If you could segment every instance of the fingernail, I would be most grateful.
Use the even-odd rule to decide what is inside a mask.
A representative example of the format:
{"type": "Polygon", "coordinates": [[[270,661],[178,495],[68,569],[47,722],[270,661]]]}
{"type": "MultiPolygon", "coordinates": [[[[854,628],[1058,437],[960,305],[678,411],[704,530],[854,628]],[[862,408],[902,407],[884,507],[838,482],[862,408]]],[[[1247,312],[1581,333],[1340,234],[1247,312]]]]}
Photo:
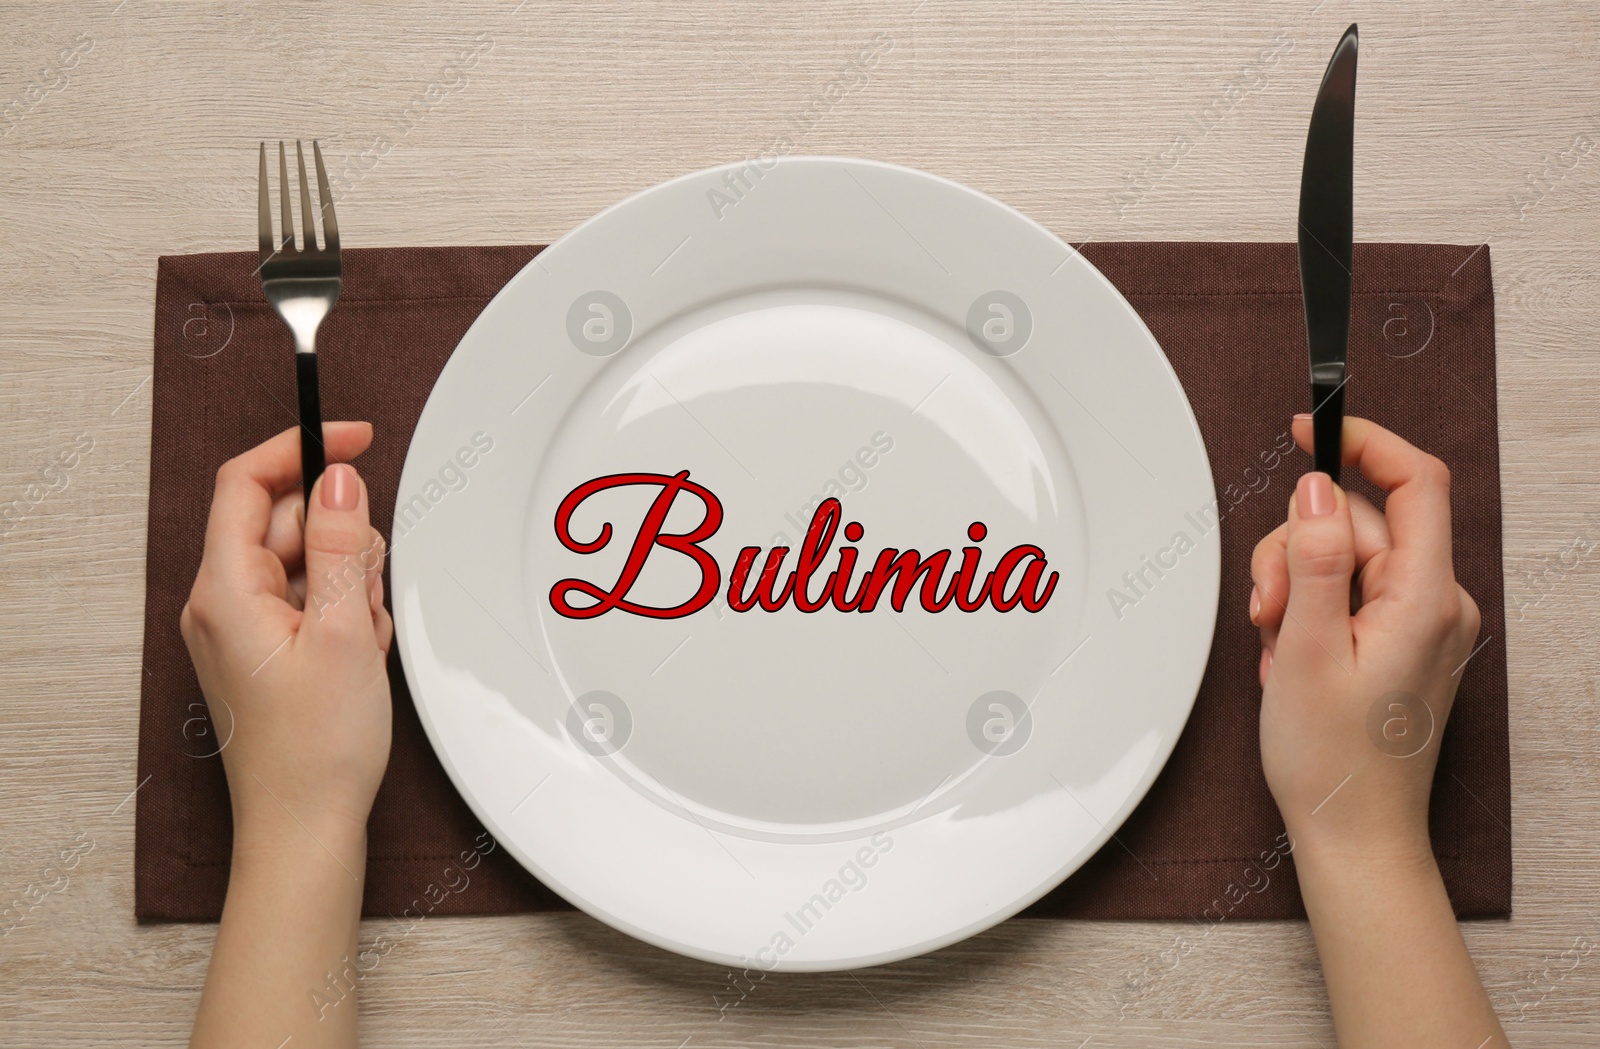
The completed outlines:
{"type": "Polygon", "coordinates": [[[1320,517],[1332,513],[1335,505],[1333,486],[1331,479],[1326,473],[1312,472],[1302,476],[1298,484],[1298,503],[1302,517],[1320,517]]]}
{"type": "Polygon", "coordinates": [[[1256,624],[1261,604],[1259,590],[1253,586],[1250,599],[1249,608],[1249,616],[1252,622],[1256,624]]]}
{"type": "Polygon", "coordinates": [[[1263,684],[1270,671],[1273,659],[1273,652],[1269,649],[1263,649],[1259,671],[1263,684]]]}
{"type": "Polygon", "coordinates": [[[356,508],[359,498],[359,480],[354,469],[347,464],[337,463],[327,467],[322,480],[322,504],[329,510],[348,511],[356,508]]]}
{"type": "Polygon", "coordinates": [[[372,591],[370,602],[371,611],[375,614],[382,608],[384,592],[382,579],[380,575],[372,591]]]}
{"type": "Polygon", "coordinates": [[[1305,421],[1313,419],[1311,413],[1297,413],[1294,417],[1295,420],[1300,421],[1305,421]]]}

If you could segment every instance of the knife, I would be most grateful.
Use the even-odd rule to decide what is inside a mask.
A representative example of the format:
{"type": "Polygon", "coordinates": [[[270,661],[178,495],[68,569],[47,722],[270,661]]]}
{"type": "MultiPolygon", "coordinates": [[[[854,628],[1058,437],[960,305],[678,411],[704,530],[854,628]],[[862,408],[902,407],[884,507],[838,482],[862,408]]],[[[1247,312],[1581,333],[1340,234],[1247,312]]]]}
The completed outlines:
{"type": "Polygon", "coordinates": [[[1298,250],[1309,352],[1314,434],[1314,470],[1327,473],[1337,484],[1339,475],[1346,363],[1351,309],[1353,218],[1353,132],[1358,34],[1354,23],[1343,34],[1326,69],[1313,108],[1304,156],[1298,218],[1298,250]]]}

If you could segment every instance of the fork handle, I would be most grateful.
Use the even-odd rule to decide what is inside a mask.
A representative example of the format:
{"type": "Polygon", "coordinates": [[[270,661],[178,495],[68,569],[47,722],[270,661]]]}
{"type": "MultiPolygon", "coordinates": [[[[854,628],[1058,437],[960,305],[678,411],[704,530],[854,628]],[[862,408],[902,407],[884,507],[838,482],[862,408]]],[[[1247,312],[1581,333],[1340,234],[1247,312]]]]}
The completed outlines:
{"type": "Polygon", "coordinates": [[[303,488],[308,510],[312,489],[324,471],[326,463],[323,442],[317,360],[315,352],[296,352],[296,358],[303,488]]]}

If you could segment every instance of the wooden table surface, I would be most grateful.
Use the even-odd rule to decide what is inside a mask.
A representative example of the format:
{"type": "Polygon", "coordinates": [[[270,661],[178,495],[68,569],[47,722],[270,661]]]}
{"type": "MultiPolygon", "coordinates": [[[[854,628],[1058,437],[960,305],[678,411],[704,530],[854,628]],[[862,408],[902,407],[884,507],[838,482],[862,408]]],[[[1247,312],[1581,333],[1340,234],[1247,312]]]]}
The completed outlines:
{"type": "MultiPolygon", "coordinates": [[[[452,9],[98,0],[0,6],[0,503],[22,507],[0,523],[0,906],[36,895],[61,851],[77,848],[77,867],[0,941],[0,1042],[13,1046],[183,1044],[216,927],[134,924],[132,853],[149,437],[153,290],[157,255],[253,247],[257,140],[317,136],[329,147],[347,244],[543,243],[636,190],[687,171],[756,155],[788,135],[794,152],[872,157],[935,172],[993,194],[1070,239],[1292,240],[1306,116],[1328,53],[1349,21],[1363,26],[1356,188],[1359,239],[1491,244],[1496,286],[1509,633],[1516,886],[1513,919],[1468,923],[1465,936],[1517,1046],[1600,1044],[1600,754],[1592,626],[1600,619],[1600,503],[1593,480],[1600,404],[1600,155],[1600,9],[1575,1],[1211,4],[901,0],[878,3],[498,3],[452,9]],[[64,447],[89,447],[41,500],[31,487],[64,447]],[[850,55],[878,45],[882,59],[864,84],[845,73],[850,55]]],[[[730,1011],[726,972],[650,949],[579,914],[426,921],[360,987],[366,1044],[437,1046],[1332,1046],[1327,1002],[1307,926],[1298,922],[1222,923],[1175,964],[1162,956],[1192,925],[1016,920],[931,956],[851,975],[769,977],[730,1011]]]]}

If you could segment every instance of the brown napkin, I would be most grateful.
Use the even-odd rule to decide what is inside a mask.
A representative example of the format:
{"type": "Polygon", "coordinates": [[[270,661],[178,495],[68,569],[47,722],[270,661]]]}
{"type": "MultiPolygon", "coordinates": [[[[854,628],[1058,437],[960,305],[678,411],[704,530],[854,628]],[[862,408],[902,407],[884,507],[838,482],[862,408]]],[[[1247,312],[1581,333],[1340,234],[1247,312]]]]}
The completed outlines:
{"type": "MultiPolygon", "coordinates": [[[[1224,516],[1221,608],[1210,660],[1187,730],[1147,798],[1099,855],[1025,914],[1101,918],[1293,917],[1303,914],[1278,815],[1261,774],[1258,746],[1258,638],[1247,617],[1250,554],[1257,539],[1282,521],[1293,484],[1310,460],[1297,450],[1281,455],[1290,416],[1308,405],[1304,328],[1295,247],[1289,244],[1090,243],[1082,253],[1126,295],[1163,346],[1187,392],[1206,442],[1224,516]]],[[[176,624],[200,557],[215,470],[223,461],[294,424],[295,380],[287,333],[263,300],[254,252],[162,257],[157,282],[147,585],[136,836],[136,913],[141,920],[218,919],[227,885],[231,830],[226,783],[202,697],[176,624]]],[[[1511,898],[1510,808],[1493,304],[1488,248],[1398,244],[1357,244],[1347,410],[1374,419],[1441,457],[1452,467],[1456,574],[1483,609],[1483,645],[1467,664],[1443,745],[1431,811],[1433,842],[1454,907],[1461,916],[1508,915],[1511,898]]],[[[377,439],[359,464],[368,484],[374,522],[387,529],[406,446],[435,378],[474,318],[538,247],[357,249],[345,252],[345,291],[319,337],[325,418],[372,420],[377,439]]],[[[503,913],[569,906],[490,842],[443,772],[420,726],[397,659],[391,658],[395,737],[390,766],[370,820],[366,915],[503,913]]]]}

